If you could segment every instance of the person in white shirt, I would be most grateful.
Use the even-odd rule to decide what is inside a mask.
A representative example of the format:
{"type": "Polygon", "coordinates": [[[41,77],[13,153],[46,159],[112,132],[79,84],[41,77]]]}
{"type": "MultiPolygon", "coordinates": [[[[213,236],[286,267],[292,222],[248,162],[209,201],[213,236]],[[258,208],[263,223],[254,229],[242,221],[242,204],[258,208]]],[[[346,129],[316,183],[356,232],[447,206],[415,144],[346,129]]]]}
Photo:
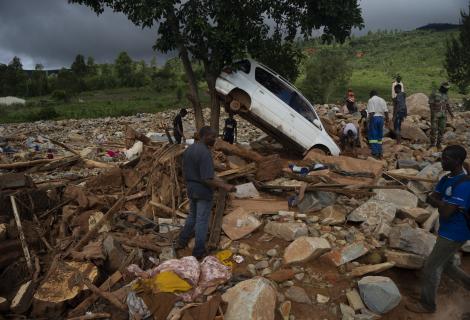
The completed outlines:
{"type": "Polygon", "coordinates": [[[377,95],[377,91],[373,90],[370,93],[370,98],[368,102],[367,109],[369,120],[368,136],[369,144],[371,150],[372,156],[378,159],[381,159],[383,154],[382,147],[383,132],[384,122],[385,117],[385,123],[389,122],[388,108],[385,100],[381,98],[377,95]]]}
{"type": "Polygon", "coordinates": [[[341,146],[343,152],[351,153],[354,156],[356,156],[356,147],[360,147],[360,143],[359,132],[358,128],[355,124],[350,122],[345,125],[344,128],[342,128],[340,140],[341,146]]]}
{"type": "Polygon", "coordinates": [[[392,91],[391,97],[393,102],[397,95],[395,91],[395,87],[396,85],[400,85],[401,87],[401,92],[405,92],[405,88],[400,75],[397,75],[395,80],[392,84],[392,91]]]}

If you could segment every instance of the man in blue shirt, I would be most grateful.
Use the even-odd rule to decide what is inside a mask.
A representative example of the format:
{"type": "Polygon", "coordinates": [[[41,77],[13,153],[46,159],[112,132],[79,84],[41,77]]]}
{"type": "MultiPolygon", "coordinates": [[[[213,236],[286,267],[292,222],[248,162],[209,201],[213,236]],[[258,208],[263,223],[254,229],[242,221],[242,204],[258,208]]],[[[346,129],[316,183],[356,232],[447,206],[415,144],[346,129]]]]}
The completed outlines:
{"type": "Polygon", "coordinates": [[[466,173],[463,167],[464,161],[467,155],[465,149],[461,146],[455,144],[444,149],[441,160],[443,169],[450,172],[450,174],[442,178],[437,185],[434,192],[428,196],[427,202],[439,210],[439,219],[440,225],[436,243],[431,253],[427,259],[423,271],[422,288],[420,301],[406,306],[411,311],[417,313],[433,313],[436,309],[435,299],[442,272],[444,271],[448,276],[460,283],[468,290],[470,290],[470,276],[457,266],[457,260],[455,255],[462,245],[468,240],[470,240],[470,231],[464,213],[470,209],[470,179],[465,177],[466,173]]]}
{"type": "Polygon", "coordinates": [[[192,253],[196,258],[201,259],[206,253],[205,247],[212,205],[213,195],[213,189],[220,188],[229,191],[234,191],[235,187],[222,181],[214,173],[214,168],[212,156],[209,148],[213,146],[215,142],[217,134],[212,128],[206,126],[200,129],[199,134],[200,141],[190,146],[183,154],[183,173],[186,183],[188,196],[190,200],[190,212],[187,218],[183,229],[179,237],[176,249],[180,249],[185,247],[194,233],[195,235],[195,246],[192,253]]]}

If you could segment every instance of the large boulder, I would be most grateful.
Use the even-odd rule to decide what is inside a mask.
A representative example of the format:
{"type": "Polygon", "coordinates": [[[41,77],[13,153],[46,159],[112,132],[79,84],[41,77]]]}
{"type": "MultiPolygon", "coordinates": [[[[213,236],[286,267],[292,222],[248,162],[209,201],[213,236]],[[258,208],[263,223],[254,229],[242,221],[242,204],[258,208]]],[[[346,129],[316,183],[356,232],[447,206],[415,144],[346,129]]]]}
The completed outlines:
{"type": "Polygon", "coordinates": [[[346,217],[347,212],[344,206],[337,205],[333,205],[325,208],[320,211],[320,214],[321,224],[326,225],[341,225],[345,223],[346,217]]]}
{"type": "Polygon", "coordinates": [[[305,262],[316,258],[332,249],[329,243],[326,239],[317,237],[310,237],[304,236],[299,238],[298,238],[289,245],[285,250],[283,258],[286,264],[301,262],[305,262]]]}
{"type": "Polygon", "coordinates": [[[387,202],[382,201],[373,199],[370,199],[354,210],[348,215],[347,220],[353,222],[363,222],[367,221],[370,217],[374,217],[378,216],[382,218],[385,222],[391,223],[395,217],[396,211],[396,206],[387,202]]]}
{"type": "Polygon", "coordinates": [[[395,267],[409,269],[420,269],[424,266],[425,258],[422,256],[406,252],[401,251],[389,250],[385,250],[385,254],[387,261],[395,263],[395,267]]]}
{"type": "Polygon", "coordinates": [[[375,189],[374,191],[376,194],[373,199],[390,203],[394,205],[398,208],[406,207],[413,208],[417,207],[418,202],[418,198],[412,193],[408,191],[400,189],[375,189]]]}
{"type": "Polygon", "coordinates": [[[257,277],[239,283],[225,292],[222,296],[223,300],[228,303],[227,309],[224,315],[224,320],[254,319],[265,320],[274,320],[277,295],[277,292],[272,283],[268,280],[262,277],[257,277]]]}
{"type": "Polygon", "coordinates": [[[253,213],[245,211],[241,206],[223,217],[222,228],[225,233],[232,240],[237,240],[242,238],[254,231],[262,224],[258,219],[253,213]]]}
{"type": "Polygon", "coordinates": [[[406,102],[409,116],[410,115],[418,115],[424,118],[428,119],[430,118],[430,114],[429,101],[428,96],[422,93],[415,93],[406,98],[406,102]]]}
{"type": "Polygon", "coordinates": [[[414,228],[407,224],[403,224],[405,225],[396,226],[391,229],[389,236],[389,247],[417,254],[423,256],[428,256],[431,252],[436,241],[436,236],[422,229],[418,228],[414,228]]]}
{"type": "Polygon", "coordinates": [[[430,140],[429,139],[429,138],[420,127],[413,123],[409,121],[405,120],[402,124],[401,129],[401,136],[402,138],[416,142],[424,143],[430,140]]]}
{"type": "Polygon", "coordinates": [[[265,232],[288,241],[292,241],[299,237],[308,235],[308,229],[306,224],[301,222],[273,222],[271,221],[266,224],[264,228],[264,232],[265,232]]]}
{"type": "Polygon", "coordinates": [[[323,257],[327,258],[337,266],[339,266],[356,259],[366,254],[369,250],[364,243],[358,242],[350,245],[339,248],[335,248],[335,249],[323,255],[323,257]]]}
{"type": "Polygon", "coordinates": [[[367,276],[358,281],[359,290],[363,301],[368,308],[375,313],[384,314],[396,307],[401,302],[401,295],[395,283],[389,277],[373,276],[367,276]]]}

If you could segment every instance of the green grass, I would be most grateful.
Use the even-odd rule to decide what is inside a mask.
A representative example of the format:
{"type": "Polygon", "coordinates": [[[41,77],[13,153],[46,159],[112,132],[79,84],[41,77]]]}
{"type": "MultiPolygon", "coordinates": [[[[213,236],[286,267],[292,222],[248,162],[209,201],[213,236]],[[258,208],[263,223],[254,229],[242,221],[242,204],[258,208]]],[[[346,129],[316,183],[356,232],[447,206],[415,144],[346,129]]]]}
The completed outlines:
{"type": "MultiPolygon", "coordinates": [[[[438,85],[447,78],[443,63],[446,39],[457,34],[457,31],[434,32],[430,31],[409,31],[411,32],[387,33],[376,33],[354,38],[342,45],[337,45],[348,53],[353,70],[349,85],[355,92],[358,99],[364,101],[368,99],[368,93],[373,89],[377,90],[384,98],[390,99],[393,76],[398,73],[402,78],[408,95],[419,92],[428,94],[432,91],[433,85],[438,85]],[[355,55],[359,52],[363,52],[364,56],[360,58],[355,55]]],[[[330,102],[340,101],[344,98],[345,92],[335,92],[330,102]]],[[[325,46],[310,42],[302,43],[302,47],[314,47],[320,50],[325,46]]],[[[451,99],[462,99],[455,87],[450,90],[451,99]]]]}

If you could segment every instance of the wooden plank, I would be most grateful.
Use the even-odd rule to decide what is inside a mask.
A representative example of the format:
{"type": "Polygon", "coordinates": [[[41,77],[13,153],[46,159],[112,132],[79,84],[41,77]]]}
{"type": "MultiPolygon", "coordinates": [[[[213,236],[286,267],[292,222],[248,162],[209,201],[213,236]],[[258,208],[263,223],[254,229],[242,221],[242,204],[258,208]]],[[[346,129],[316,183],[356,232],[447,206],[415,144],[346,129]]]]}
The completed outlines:
{"type": "Polygon", "coordinates": [[[220,239],[220,235],[222,227],[223,216],[224,214],[227,195],[227,192],[223,190],[219,190],[217,197],[217,201],[216,206],[215,213],[212,219],[208,244],[208,249],[217,249],[220,239]]]}
{"type": "Polygon", "coordinates": [[[263,198],[261,199],[235,199],[231,200],[231,207],[235,208],[239,207],[243,208],[247,211],[265,213],[263,212],[289,211],[287,200],[271,199],[263,198]]]}
{"type": "MultiPolygon", "coordinates": [[[[89,307],[90,306],[99,298],[99,296],[93,293],[93,294],[84,300],[75,308],[68,314],[69,317],[73,317],[78,316],[85,313],[89,307]]],[[[114,285],[121,280],[122,276],[122,274],[118,271],[114,272],[109,278],[105,280],[101,286],[98,288],[104,291],[108,291],[109,292],[114,285]]]]}

